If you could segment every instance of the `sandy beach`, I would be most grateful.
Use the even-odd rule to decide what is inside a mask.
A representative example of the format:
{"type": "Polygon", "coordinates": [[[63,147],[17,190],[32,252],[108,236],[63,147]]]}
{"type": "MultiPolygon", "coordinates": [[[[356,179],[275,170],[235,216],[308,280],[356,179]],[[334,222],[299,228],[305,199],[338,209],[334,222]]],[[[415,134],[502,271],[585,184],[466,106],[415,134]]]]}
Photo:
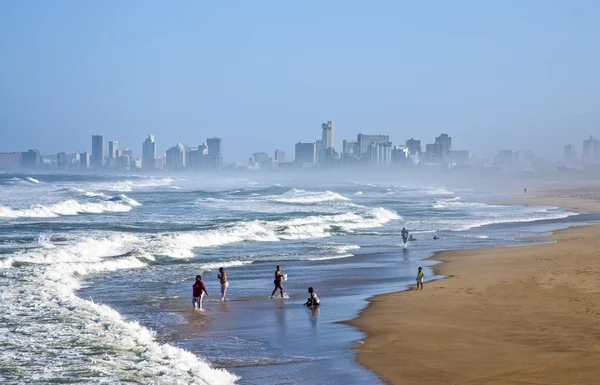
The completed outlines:
{"type": "MultiPolygon", "coordinates": [[[[584,226],[559,231],[544,239],[549,243],[514,247],[439,252],[432,258],[443,262],[435,267],[436,273],[450,278],[426,283],[423,291],[412,290],[374,297],[359,318],[350,322],[369,334],[359,349],[358,361],[376,372],[387,382],[393,384],[598,384],[600,375],[600,241],[600,226],[584,226]]],[[[600,211],[600,190],[580,188],[548,192],[532,192],[527,196],[507,203],[568,207],[580,211],[600,211]]]]}

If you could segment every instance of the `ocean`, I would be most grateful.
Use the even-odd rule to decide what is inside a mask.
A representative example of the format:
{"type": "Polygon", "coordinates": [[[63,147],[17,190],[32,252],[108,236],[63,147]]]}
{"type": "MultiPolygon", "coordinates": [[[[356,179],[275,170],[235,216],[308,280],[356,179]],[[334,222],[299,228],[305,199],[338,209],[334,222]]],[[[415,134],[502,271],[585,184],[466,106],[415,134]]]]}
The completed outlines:
{"type": "Polygon", "coordinates": [[[210,174],[168,176],[71,174],[0,174],[0,383],[22,384],[74,383],[201,384],[364,384],[381,383],[377,376],[356,363],[354,349],[365,334],[341,322],[355,317],[373,295],[405,289],[414,282],[418,266],[424,266],[426,281],[435,278],[430,267],[437,262],[426,259],[438,250],[516,245],[525,243],[519,239],[592,219],[553,207],[504,206],[492,203],[506,196],[508,192],[473,184],[461,189],[437,182],[346,181],[323,177],[248,174],[241,176],[210,174]],[[202,275],[208,290],[204,312],[192,311],[191,287],[197,274],[202,275]],[[290,298],[269,299],[276,264],[289,276],[283,283],[290,298]],[[229,278],[228,300],[221,304],[217,269],[224,266],[229,278]],[[323,303],[315,312],[303,307],[312,285],[323,303]],[[400,231],[405,226],[417,240],[402,246],[400,231]]]}

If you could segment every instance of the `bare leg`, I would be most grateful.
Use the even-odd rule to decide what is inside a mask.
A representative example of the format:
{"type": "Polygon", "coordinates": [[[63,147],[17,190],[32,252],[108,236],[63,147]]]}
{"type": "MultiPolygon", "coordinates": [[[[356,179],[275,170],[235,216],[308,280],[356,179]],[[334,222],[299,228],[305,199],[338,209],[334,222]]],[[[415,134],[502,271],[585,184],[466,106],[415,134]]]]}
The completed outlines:
{"type": "Polygon", "coordinates": [[[226,294],[228,286],[228,282],[224,282],[226,283],[221,284],[221,300],[222,302],[225,301],[226,297],[226,294]]]}
{"type": "Polygon", "coordinates": [[[204,295],[204,292],[202,292],[199,300],[199,310],[203,310],[202,303],[204,295]]]}
{"type": "Polygon", "coordinates": [[[284,296],[284,290],[283,285],[280,284],[279,286],[282,299],[284,296]]]}
{"type": "Polygon", "coordinates": [[[278,288],[276,285],[271,295],[272,298],[275,294],[278,288]]]}

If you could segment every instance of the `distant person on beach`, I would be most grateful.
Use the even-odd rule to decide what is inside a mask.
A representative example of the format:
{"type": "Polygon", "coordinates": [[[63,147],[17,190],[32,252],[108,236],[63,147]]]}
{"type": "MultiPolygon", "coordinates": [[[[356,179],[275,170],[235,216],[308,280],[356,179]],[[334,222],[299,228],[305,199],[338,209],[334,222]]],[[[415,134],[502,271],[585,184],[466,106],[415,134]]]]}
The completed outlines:
{"type": "Polygon", "coordinates": [[[283,279],[283,274],[280,269],[280,266],[277,266],[276,269],[274,283],[275,286],[273,291],[270,297],[272,299],[279,288],[281,295],[282,299],[284,296],[284,289],[282,284],[281,283],[282,277],[283,279]]]}
{"type": "Polygon", "coordinates": [[[309,287],[308,290],[310,296],[307,301],[303,306],[314,307],[320,306],[320,301],[316,293],[312,287],[309,287]]]}
{"type": "Polygon", "coordinates": [[[206,294],[208,297],[208,294],[206,290],[205,285],[201,279],[201,275],[197,275],[195,279],[195,283],[193,285],[193,300],[194,310],[203,310],[202,305],[203,296],[206,294]]]}
{"type": "Polygon", "coordinates": [[[416,237],[415,239],[412,234],[410,235],[408,240],[411,241],[416,241],[416,237]]]}
{"type": "Polygon", "coordinates": [[[403,238],[403,243],[407,244],[409,232],[404,227],[401,232],[402,240],[403,238]]]}
{"type": "Polygon", "coordinates": [[[221,289],[221,297],[220,301],[223,302],[226,300],[226,294],[228,286],[227,275],[225,272],[223,267],[220,267],[218,276],[217,276],[220,281],[221,289]]]}
{"type": "Polygon", "coordinates": [[[423,290],[423,284],[424,274],[421,266],[420,268],[419,266],[416,280],[417,282],[417,290],[423,290]]]}
{"type": "Polygon", "coordinates": [[[524,195],[528,194],[527,193],[527,188],[524,188],[524,195]]]}
{"type": "Polygon", "coordinates": [[[437,236],[434,236],[433,239],[434,240],[438,240],[441,239],[437,236]]]}

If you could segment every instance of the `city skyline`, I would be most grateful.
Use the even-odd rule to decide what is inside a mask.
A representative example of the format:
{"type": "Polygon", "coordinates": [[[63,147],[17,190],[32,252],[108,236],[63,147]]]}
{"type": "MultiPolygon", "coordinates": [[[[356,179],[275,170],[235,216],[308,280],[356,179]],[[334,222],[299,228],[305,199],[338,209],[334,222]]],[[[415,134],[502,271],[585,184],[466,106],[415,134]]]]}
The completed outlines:
{"type": "Polygon", "coordinates": [[[176,6],[156,1],[122,3],[41,3],[32,8],[23,2],[7,1],[0,3],[0,51],[7,57],[0,72],[0,152],[38,148],[54,154],[64,150],[64,142],[78,152],[91,151],[88,134],[99,133],[137,151],[139,139],[150,132],[158,138],[157,152],[162,153],[177,143],[197,143],[199,138],[216,135],[227,140],[226,162],[244,162],[251,152],[280,148],[290,154],[296,141],[315,141],[314,126],[329,119],[335,120],[335,149],[358,132],[387,134],[398,140],[415,135],[428,139],[451,131],[457,148],[477,148],[479,155],[490,158],[500,149],[522,149],[521,142],[541,156],[558,157],[556,149],[576,138],[600,134],[600,111],[595,104],[600,97],[599,54],[593,49],[599,30],[595,15],[600,14],[600,3],[592,1],[564,2],[521,2],[430,4],[384,1],[375,8],[365,3],[305,2],[301,5],[275,2],[224,4],[187,3],[176,6]]]}

